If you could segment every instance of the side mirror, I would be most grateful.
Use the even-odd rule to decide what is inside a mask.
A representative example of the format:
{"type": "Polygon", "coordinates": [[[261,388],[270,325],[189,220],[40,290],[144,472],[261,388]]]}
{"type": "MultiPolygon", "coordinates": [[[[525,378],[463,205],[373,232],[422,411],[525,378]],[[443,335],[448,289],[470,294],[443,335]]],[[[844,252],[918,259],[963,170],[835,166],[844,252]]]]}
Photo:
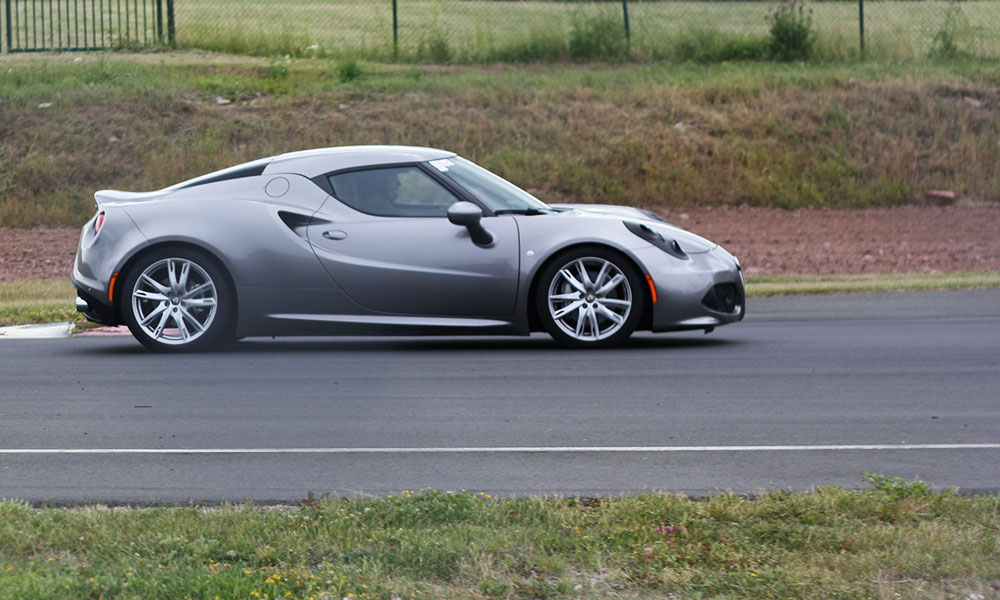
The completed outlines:
{"type": "Polygon", "coordinates": [[[449,221],[454,224],[459,226],[463,226],[467,228],[474,243],[481,246],[489,246],[494,240],[493,235],[482,226],[481,221],[483,214],[482,209],[478,206],[469,202],[461,201],[453,204],[449,207],[447,213],[449,221]]]}

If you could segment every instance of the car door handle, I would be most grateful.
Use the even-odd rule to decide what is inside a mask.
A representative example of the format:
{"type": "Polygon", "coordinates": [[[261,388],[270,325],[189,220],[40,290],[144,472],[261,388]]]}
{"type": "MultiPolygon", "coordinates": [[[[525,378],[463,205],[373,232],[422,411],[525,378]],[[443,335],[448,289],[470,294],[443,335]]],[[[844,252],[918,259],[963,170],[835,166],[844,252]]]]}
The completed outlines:
{"type": "Polygon", "coordinates": [[[323,237],[330,240],[342,240],[347,237],[347,233],[343,231],[337,230],[330,230],[332,231],[327,231],[322,234],[323,237]]]}

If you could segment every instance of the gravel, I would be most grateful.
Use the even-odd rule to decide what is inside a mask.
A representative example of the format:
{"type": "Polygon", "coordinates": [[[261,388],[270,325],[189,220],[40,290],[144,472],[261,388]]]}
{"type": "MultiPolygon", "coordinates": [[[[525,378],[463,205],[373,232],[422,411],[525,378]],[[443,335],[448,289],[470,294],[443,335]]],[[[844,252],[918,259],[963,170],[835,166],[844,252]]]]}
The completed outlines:
{"type": "MultiPolygon", "coordinates": [[[[785,210],[747,207],[692,208],[663,210],[664,216],[673,223],[721,244],[740,258],[748,275],[901,273],[912,272],[952,272],[986,270],[1000,270],[1000,202],[974,205],[939,206],[912,206],[849,210],[815,209],[785,210]]],[[[20,229],[0,228],[0,281],[67,279],[70,275],[79,234],[79,228],[46,228],[20,229]]]]}

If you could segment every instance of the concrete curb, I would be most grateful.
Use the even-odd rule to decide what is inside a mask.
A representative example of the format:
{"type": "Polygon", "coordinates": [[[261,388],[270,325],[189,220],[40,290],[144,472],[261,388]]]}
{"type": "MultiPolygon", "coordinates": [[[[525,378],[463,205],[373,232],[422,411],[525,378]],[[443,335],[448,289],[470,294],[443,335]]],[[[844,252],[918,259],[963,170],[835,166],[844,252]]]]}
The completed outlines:
{"type": "Polygon", "coordinates": [[[70,322],[59,322],[57,323],[35,324],[0,327],[0,339],[40,339],[63,338],[69,337],[74,325],[70,322]]]}

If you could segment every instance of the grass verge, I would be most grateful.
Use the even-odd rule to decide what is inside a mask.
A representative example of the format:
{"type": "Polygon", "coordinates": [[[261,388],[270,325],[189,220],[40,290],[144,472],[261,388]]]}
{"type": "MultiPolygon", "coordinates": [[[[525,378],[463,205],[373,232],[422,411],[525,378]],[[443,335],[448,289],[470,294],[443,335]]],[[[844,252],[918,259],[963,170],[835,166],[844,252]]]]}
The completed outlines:
{"type": "Polygon", "coordinates": [[[1000,271],[978,271],[957,273],[901,273],[825,276],[801,275],[766,276],[752,276],[747,278],[747,296],[871,292],[883,292],[985,288],[1000,287],[1000,271]]]}
{"type": "Polygon", "coordinates": [[[573,64],[470,67],[397,66],[310,59],[266,59],[179,53],[0,56],[0,223],[7,227],[79,225],[92,215],[95,189],[151,190],[248,160],[311,147],[381,143],[435,146],[463,154],[550,201],[602,202],[658,209],[697,205],[856,207],[921,203],[926,190],[952,190],[959,199],[1000,202],[1000,117],[1000,63],[979,61],[890,64],[573,64]]]}
{"type": "Polygon", "coordinates": [[[0,326],[69,321],[74,323],[77,329],[93,325],[77,312],[74,304],[75,292],[68,279],[52,281],[22,281],[0,282],[0,326]]]}
{"type": "MultiPolygon", "coordinates": [[[[751,297],[780,295],[963,289],[1000,287],[1000,271],[978,271],[961,273],[877,274],[830,276],[793,275],[775,276],[747,276],[747,295],[751,297]]],[[[75,292],[67,280],[53,281],[26,281],[0,282],[0,326],[63,321],[73,322],[78,329],[95,326],[74,309],[75,292]]]]}
{"type": "Polygon", "coordinates": [[[232,506],[213,507],[35,509],[19,502],[0,502],[0,599],[67,598],[142,598],[146,600],[192,598],[374,598],[703,598],[991,598],[1000,580],[1000,497],[934,493],[923,482],[866,474],[875,487],[856,492],[829,486],[810,492],[770,492],[751,499],[726,493],[697,501],[670,494],[608,499],[497,499],[484,493],[410,492],[378,499],[318,500],[298,507],[232,506]]]}

